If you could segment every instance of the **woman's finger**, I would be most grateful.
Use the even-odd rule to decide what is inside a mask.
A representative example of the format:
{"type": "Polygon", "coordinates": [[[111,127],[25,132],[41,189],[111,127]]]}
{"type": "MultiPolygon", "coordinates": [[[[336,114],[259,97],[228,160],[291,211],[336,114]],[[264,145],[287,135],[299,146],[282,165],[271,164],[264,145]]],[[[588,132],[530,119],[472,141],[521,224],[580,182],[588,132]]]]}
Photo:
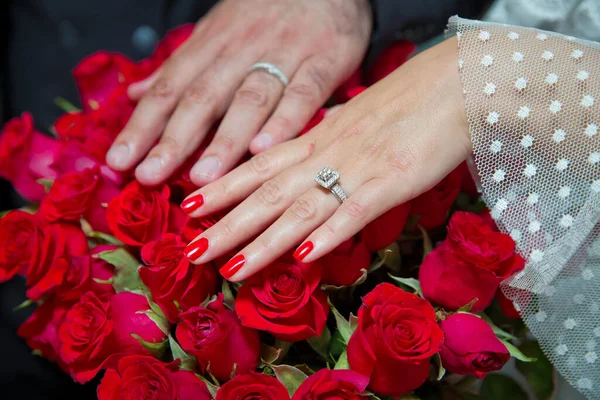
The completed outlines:
{"type": "Polygon", "coordinates": [[[285,90],[282,98],[274,112],[250,144],[250,150],[254,155],[272,146],[297,136],[317,110],[321,107],[334,90],[338,82],[335,78],[344,74],[338,70],[343,67],[332,59],[321,55],[315,55],[310,57],[301,65],[285,90]]]}
{"type": "MultiPolygon", "coordinates": [[[[249,72],[250,65],[246,69],[247,76],[237,90],[233,100],[211,143],[205,151],[200,159],[191,170],[190,177],[195,184],[202,186],[212,181],[232,169],[248,150],[249,143],[272,112],[278,103],[284,90],[284,83],[276,76],[259,69],[249,72]]],[[[287,77],[293,76],[302,55],[297,52],[281,61],[273,62],[287,77]]],[[[275,59],[275,55],[267,55],[259,59],[268,62],[275,59]]]]}
{"type": "Polygon", "coordinates": [[[274,177],[287,168],[300,163],[307,159],[313,152],[314,144],[307,136],[280,145],[253,157],[215,182],[201,188],[187,197],[181,204],[182,210],[192,217],[196,218],[208,215],[220,210],[233,206],[246,198],[266,181],[274,177]]]}

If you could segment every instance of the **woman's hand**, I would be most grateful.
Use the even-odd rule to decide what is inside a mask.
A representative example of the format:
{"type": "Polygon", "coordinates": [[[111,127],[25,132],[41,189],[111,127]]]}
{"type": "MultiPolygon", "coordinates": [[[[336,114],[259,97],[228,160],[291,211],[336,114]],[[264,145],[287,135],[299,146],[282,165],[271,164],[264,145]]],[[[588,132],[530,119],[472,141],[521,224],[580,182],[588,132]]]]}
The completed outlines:
{"type": "Polygon", "coordinates": [[[224,0],[198,23],[192,36],[161,69],[147,79],[129,87],[129,97],[140,100],[130,121],[115,141],[107,156],[107,164],[116,170],[128,170],[145,158],[135,171],[136,178],[143,184],[153,185],[165,180],[196,150],[217,120],[223,118],[214,138],[192,170],[191,181],[200,186],[218,178],[235,166],[248,150],[256,154],[276,144],[296,136],[338,85],[358,67],[367,48],[371,32],[372,18],[368,0],[224,0]],[[290,79],[287,87],[275,76],[260,70],[249,72],[251,66],[259,62],[273,63],[290,79]]]}
{"type": "Polygon", "coordinates": [[[220,256],[259,235],[219,271],[225,278],[237,281],[244,279],[266,266],[294,246],[303,243],[295,252],[295,257],[305,262],[312,262],[327,253],[359,231],[369,222],[393,207],[410,200],[433,186],[465,159],[471,149],[458,70],[456,39],[451,39],[413,58],[392,74],[349,102],[306,135],[263,152],[220,179],[202,188],[186,199],[182,206],[194,218],[243,202],[186,248],[186,255],[195,263],[203,263],[220,256]],[[340,172],[339,184],[350,198],[341,205],[331,192],[318,186],[313,178],[323,166],[340,172]]]}

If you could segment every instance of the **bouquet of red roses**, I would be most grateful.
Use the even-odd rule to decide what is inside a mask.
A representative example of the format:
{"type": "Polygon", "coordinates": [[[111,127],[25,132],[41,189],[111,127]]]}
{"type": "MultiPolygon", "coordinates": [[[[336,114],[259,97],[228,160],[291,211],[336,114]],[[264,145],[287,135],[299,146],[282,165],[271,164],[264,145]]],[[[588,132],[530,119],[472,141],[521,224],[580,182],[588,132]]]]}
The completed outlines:
{"type": "MultiPolygon", "coordinates": [[[[424,398],[474,398],[501,390],[517,397],[525,394],[518,384],[507,377],[491,373],[482,384],[473,386],[469,377],[484,378],[489,372],[501,369],[512,355],[540,398],[552,392],[552,370],[526,332],[512,304],[499,291],[500,282],[525,266],[511,238],[497,231],[492,219],[482,208],[464,165],[458,168],[435,187],[410,203],[395,207],[315,264],[302,264],[288,254],[241,284],[230,284],[217,275],[221,261],[199,266],[190,265],[183,252],[185,245],[222,216],[190,220],[177,205],[193,190],[187,165],[160,187],[143,187],[129,174],[115,172],[105,165],[106,152],[136,106],[126,93],[127,86],[152,74],[191,33],[191,25],[169,32],[151,57],[136,63],[119,54],[99,52],[83,60],[73,71],[81,96],[81,110],[59,100],[67,112],[54,123],[51,137],[38,132],[29,113],[7,123],[0,137],[0,172],[31,205],[4,213],[0,223],[0,282],[23,274],[28,300],[19,307],[38,305],[18,333],[38,355],[53,361],[81,385],[102,374],[97,391],[99,399],[293,399],[424,398]],[[541,359],[533,370],[518,346],[541,359]]],[[[334,102],[343,103],[402,64],[416,49],[410,42],[399,42],[386,51],[367,72],[358,71],[335,92],[334,102]]],[[[327,111],[323,109],[315,115],[305,132],[320,122],[327,111]]]]}

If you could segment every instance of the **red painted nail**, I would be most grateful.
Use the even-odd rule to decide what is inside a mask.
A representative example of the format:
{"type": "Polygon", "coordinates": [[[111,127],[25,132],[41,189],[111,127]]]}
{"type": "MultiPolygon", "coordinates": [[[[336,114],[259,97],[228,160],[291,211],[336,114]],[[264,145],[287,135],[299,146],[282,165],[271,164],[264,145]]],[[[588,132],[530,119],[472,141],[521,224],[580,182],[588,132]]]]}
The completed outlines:
{"type": "Polygon", "coordinates": [[[201,255],[205,253],[209,246],[209,242],[205,237],[191,243],[185,248],[184,253],[189,260],[194,261],[198,259],[201,255]]]}
{"type": "Polygon", "coordinates": [[[301,261],[314,249],[314,245],[312,241],[307,241],[297,248],[298,249],[294,252],[293,256],[296,260],[301,261]]]}
{"type": "Polygon", "coordinates": [[[204,199],[203,197],[200,193],[199,195],[193,196],[186,199],[181,203],[181,207],[183,211],[187,214],[189,214],[195,211],[199,208],[204,204],[204,199]]]}
{"type": "Polygon", "coordinates": [[[227,262],[219,271],[222,276],[227,279],[231,278],[235,273],[239,271],[241,267],[245,264],[245,257],[241,254],[234,257],[227,262]]]}

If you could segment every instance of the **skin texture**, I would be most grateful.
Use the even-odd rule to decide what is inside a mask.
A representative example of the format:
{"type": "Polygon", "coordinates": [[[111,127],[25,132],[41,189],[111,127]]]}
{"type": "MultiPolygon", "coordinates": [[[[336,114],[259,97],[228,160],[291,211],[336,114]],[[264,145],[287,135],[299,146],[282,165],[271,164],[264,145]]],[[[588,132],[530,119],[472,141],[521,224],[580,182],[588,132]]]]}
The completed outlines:
{"type": "Polygon", "coordinates": [[[240,205],[196,239],[206,238],[209,244],[207,249],[192,262],[200,264],[213,259],[259,235],[240,252],[245,258],[245,264],[229,278],[233,281],[240,281],[261,269],[295,246],[310,240],[315,246],[302,260],[311,263],[356,233],[371,221],[393,207],[406,202],[432,187],[458,165],[472,151],[457,63],[457,44],[455,39],[449,39],[415,57],[384,79],[347,103],[307,134],[261,153],[220,179],[200,189],[189,197],[202,195],[205,203],[190,215],[200,217],[242,201],[240,205]],[[319,187],[312,179],[325,165],[340,172],[340,184],[350,198],[341,206],[333,194],[319,187]]]}
{"type": "Polygon", "coordinates": [[[295,137],[336,88],[358,67],[367,49],[372,26],[370,5],[367,0],[223,0],[205,17],[199,21],[191,37],[161,69],[147,79],[130,86],[129,97],[140,101],[132,117],[107,154],[107,165],[121,171],[135,168],[135,177],[144,185],[156,185],[168,178],[200,145],[213,125],[221,120],[215,136],[191,172],[191,181],[200,186],[210,182],[231,170],[248,150],[255,154],[283,141],[295,137]],[[257,62],[269,62],[280,68],[290,80],[287,88],[274,76],[260,70],[249,72],[250,67],[257,62]]]}

